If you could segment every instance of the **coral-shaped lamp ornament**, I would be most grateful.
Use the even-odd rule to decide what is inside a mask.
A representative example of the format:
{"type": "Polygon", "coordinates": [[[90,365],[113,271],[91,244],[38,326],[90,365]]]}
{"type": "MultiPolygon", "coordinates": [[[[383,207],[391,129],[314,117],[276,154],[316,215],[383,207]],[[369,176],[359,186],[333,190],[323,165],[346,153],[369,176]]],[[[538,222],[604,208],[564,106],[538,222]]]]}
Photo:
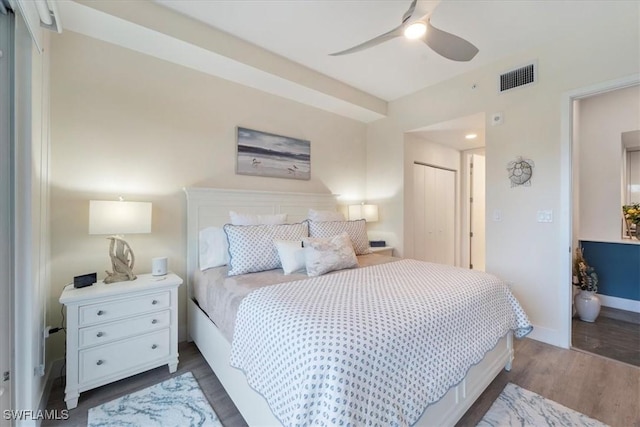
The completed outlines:
{"type": "Polygon", "coordinates": [[[135,263],[135,255],[130,245],[123,239],[122,235],[127,234],[151,233],[151,220],[152,204],[147,202],[127,202],[122,200],[118,201],[90,201],[89,228],[89,234],[110,234],[109,256],[112,266],[112,271],[106,271],[106,277],[103,283],[111,283],[135,280],[136,276],[133,271],[135,263]]]}

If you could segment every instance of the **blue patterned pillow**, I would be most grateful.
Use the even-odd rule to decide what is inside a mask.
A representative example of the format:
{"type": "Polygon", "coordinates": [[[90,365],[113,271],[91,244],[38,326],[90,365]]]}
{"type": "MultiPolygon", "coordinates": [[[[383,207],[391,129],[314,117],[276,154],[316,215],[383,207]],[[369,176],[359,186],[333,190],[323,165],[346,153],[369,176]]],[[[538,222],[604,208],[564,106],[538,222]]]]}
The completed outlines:
{"type": "Polygon", "coordinates": [[[371,254],[366,229],[366,223],[364,219],[351,221],[311,222],[309,224],[310,238],[323,238],[336,236],[344,232],[348,234],[352,242],[356,255],[371,254]]]}
{"type": "Polygon", "coordinates": [[[301,240],[308,237],[308,225],[306,221],[301,223],[272,225],[256,225],[240,226],[227,224],[223,227],[229,243],[229,276],[275,269],[280,268],[281,264],[274,240],[301,240]]]}

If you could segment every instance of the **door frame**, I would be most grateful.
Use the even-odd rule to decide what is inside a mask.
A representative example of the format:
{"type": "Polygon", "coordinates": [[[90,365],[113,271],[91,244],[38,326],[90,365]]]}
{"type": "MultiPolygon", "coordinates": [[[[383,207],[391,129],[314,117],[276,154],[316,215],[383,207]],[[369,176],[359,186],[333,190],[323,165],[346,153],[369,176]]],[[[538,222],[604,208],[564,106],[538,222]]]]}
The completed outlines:
{"type": "MultiPolygon", "coordinates": [[[[13,267],[14,263],[13,230],[13,162],[12,143],[13,137],[12,114],[13,46],[13,20],[10,13],[5,15],[0,14],[0,49],[3,53],[0,59],[0,128],[4,130],[0,134],[0,200],[9,201],[0,205],[0,294],[5,295],[0,304],[2,331],[0,338],[2,346],[0,357],[0,388],[4,388],[0,408],[0,412],[14,408],[15,391],[14,386],[15,367],[12,353],[15,322],[13,310],[13,267]],[[4,372],[9,372],[9,379],[4,381],[4,372]],[[8,401],[9,407],[5,407],[8,401]]],[[[0,426],[12,425],[12,421],[1,415],[0,426]]]]}
{"type": "Polygon", "coordinates": [[[640,75],[631,75],[579,88],[566,92],[562,96],[561,113],[560,194],[560,201],[561,214],[559,220],[562,246],[567,249],[565,255],[561,261],[562,269],[561,283],[567,285],[561,287],[560,293],[562,311],[561,315],[564,320],[564,327],[559,338],[563,347],[571,349],[573,288],[572,283],[573,248],[577,243],[577,237],[573,229],[573,219],[577,208],[574,204],[574,192],[573,183],[574,171],[573,146],[574,110],[573,105],[575,101],[592,96],[640,84],[640,75]]]}
{"type": "MultiPolygon", "coordinates": [[[[470,253],[471,249],[470,235],[471,227],[470,223],[471,217],[471,205],[470,201],[471,193],[471,172],[470,163],[474,154],[482,155],[486,158],[486,147],[479,148],[461,151],[461,161],[462,165],[460,173],[461,177],[460,202],[461,209],[460,244],[460,266],[463,268],[470,268],[471,261],[471,257],[470,253]]],[[[485,189],[485,200],[486,198],[486,187],[485,189]]],[[[486,228],[486,219],[485,221],[485,230],[486,228]]]]}

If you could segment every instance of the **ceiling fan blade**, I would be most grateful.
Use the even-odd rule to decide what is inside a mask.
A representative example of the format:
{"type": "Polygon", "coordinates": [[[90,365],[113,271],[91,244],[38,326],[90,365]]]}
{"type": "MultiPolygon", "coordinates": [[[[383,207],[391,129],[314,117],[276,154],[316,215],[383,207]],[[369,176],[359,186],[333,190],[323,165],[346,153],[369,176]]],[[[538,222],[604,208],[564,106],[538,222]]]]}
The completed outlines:
{"type": "Polygon", "coordinates": [[[455,35],[436,28],[431,25],[430,19],[427,19],[427,31],[423,41],[434,51],[444,57],[456,61],[471,61],[479,51],[478,48],[469,42],[455,35]]]}
{"type": "Polygon", "coordinates": [[[412,16],[416,6],[417,2],[417,0],[413,0],[409,8],[405,13],[402,18],[402,23],[404,23],[412,16]]]}
{"type": "Polygon", "coordinates": [[[403,33],[403,25],[401,25],[396,28],[386,33],[380,35],[372,39],[342,51],[330,54],[330,56],[337,56],[344,55],[360,51],[382,43],[402,35],[403,33]]]}

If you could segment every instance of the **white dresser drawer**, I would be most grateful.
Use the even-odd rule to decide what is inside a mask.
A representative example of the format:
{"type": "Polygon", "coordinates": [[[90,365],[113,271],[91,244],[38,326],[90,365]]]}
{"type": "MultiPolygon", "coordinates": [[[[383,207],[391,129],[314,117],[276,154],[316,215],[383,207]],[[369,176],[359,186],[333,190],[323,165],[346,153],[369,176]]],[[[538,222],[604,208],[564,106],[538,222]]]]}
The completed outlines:
{"type": "Polygon", "coordinates": [[[100,344],[104,344],[115,340],[170,327],[170,310],[165,310],[160,312],[156,312],[141,316],[104,324],[81,328],[79,331],[78,344],[79,348],[100,344]]]}
{"type": "Polygon", "coordinates": [[[154,310],[161,310],[170,306],[170,291],[155,293],[123,299],[113,300],[95,304],[80,306],[78,316],[79,326],[94,324],[98,322],[106,322],[133,315],[145,313],[154,310]]]}
{"type": "Polygon", "coordinates": [[[170,373],[175,373],[178,363],[178,288],[183,283],[180,277],[171,272],[160,279],[149,274],[139,274],[137,280],[107,284],[101,282],[84,288],[65,287],[59,301],[66,306],[67,314],[66,361],[66,374],[65,400],[68,410],[77,407],[80,393],[167,364],[170,373]]]}
{"type": "Polygon", "coordinates": [[[171,352],[170,329],[165,329],[156,332],[123,340],[108,344],[79,351],[79,379],[80,383],[90,382],[142,365],[161,359],[167,358],[171,352]]]}

